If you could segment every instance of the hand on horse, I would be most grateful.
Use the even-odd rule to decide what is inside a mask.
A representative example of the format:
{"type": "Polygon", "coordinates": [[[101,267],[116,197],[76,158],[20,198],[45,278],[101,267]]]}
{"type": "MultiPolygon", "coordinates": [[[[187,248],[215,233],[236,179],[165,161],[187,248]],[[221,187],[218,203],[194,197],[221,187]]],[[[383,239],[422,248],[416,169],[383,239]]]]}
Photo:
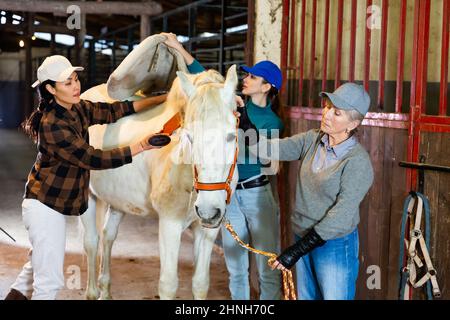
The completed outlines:
{"type": "Polygon", "coordinates": [[[159,33],[167,38],[164,42],[167,46],[175,49],[178,50],[183,48],[181,43],[178,40],[175,34],[174,33],[170,33],[162,32],[163,33],[159,33]]]}
{"type": "Polygon", "coordinates": [[[131,146],[130,145],[131,151],[131,152],[133,156],[146,150],[157,149],[162,147],[170,143],[171,140],[169,135],[164,133],[158,133],[156,134],[152,134],[148,136],[144,139],[137,143],[131,146]]]}
{"type": "Polygon", "coordinates": [[[243,97],[241,97],[237,95],[235,97],[236,105],[241,108],[245,106],[245,104],[242,98],[243,97]]]}
{"type": "Polygon", "coordinates": [[[272,265],[272,269],[276,268],[282,270],[291,269],[301,257],[307,254],[317,247],[323,246],[326,242],[316,232],[313,227],[302,239],[298,241],[293,245],[284,250],[281,255],[278,256],[276,260],[272,265]]]}
{"type": "Polygon", "coordinates": [[[165,133],[156,133],[158,134],[153,134],[147,137],[143,140],[140,143],[144,150],[148,150],[158,148],[160,148],[170,143],[171,139],[169,135],[165,133]]]}

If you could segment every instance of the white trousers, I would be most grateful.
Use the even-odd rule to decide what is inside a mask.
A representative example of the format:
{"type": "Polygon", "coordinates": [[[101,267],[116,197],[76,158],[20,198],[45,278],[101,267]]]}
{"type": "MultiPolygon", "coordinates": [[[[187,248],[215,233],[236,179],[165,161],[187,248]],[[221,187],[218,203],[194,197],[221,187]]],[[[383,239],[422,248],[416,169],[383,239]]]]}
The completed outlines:
{"type": "Polygon", "coordinates": [[[64,215],[48,207],[39,201],[34,199],[24,199],[22,203],[22,215],[25,226],[29,234],[29,239],[31,244],[30,259],[25,265],[11,288],[15,289],[33,300],[55,300],[58,291],[64,287],[64,261],[66,238],[66,219],[64,215]]]}

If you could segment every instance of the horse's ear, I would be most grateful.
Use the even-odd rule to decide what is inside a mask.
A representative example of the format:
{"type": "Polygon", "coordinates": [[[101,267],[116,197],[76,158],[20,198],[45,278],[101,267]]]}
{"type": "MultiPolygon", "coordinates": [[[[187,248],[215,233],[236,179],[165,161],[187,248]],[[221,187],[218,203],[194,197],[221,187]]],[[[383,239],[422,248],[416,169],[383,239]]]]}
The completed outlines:
{"type": "Polygon", "coordinates": [[[179,79],[181,88],[184,92],[188,98],[192,96],[195,92],[195,87],[189,79],[187,75],[184,72],[178,71],[176,73],[179,79]]]}
{"type": "Polygon", "coordinates": [[[238,81],[236,69],[236,65],[232,65],[228,70],[227,73],[223,91],[222,93],[224,101],[227,102],[235,101],[235,92],[238,81]]]}

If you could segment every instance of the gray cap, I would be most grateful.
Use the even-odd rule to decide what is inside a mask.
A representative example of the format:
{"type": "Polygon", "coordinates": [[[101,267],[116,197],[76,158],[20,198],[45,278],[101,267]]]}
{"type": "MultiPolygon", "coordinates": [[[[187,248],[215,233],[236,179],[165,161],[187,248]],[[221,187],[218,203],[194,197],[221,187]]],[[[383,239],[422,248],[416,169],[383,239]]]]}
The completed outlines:
{"type": "Polygon", "coordinates": [[[358,84],[349,82],[344,84],[339,87],[332,93],[324,92],[320,92],[319,96],[323,97],[327,96],[331,101],[336,108],[347,110],[355,110],[364,116],[365,116],[369,109],[370,105],[370,98],[368,94],[365,90],[363,86],[358,84]]]}

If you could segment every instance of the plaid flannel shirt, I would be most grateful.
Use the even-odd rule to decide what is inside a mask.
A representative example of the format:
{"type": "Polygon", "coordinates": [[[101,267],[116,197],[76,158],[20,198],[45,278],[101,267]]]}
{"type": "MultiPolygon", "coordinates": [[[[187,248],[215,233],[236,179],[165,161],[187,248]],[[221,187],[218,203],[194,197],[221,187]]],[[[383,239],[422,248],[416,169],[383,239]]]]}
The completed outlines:
{"type": "Polygon", "coordinates": [[[89,170],[94,170],[115,168],[132,162],[130,146],[108,150],[96,149],[89,145],[88,127],[92,125],[112,123],[127,115],[135,113],[132,102],[96,103],[82,100],[78,104],[74,104],[70,111],[54,102],[50,111],[45,111],[41,121],[38,137],[38,154],[35,162],[28,176],[24,198],[36,199],[51,208],[65,215],[80,215],[86,211],[89,188],[89,170]]]}

